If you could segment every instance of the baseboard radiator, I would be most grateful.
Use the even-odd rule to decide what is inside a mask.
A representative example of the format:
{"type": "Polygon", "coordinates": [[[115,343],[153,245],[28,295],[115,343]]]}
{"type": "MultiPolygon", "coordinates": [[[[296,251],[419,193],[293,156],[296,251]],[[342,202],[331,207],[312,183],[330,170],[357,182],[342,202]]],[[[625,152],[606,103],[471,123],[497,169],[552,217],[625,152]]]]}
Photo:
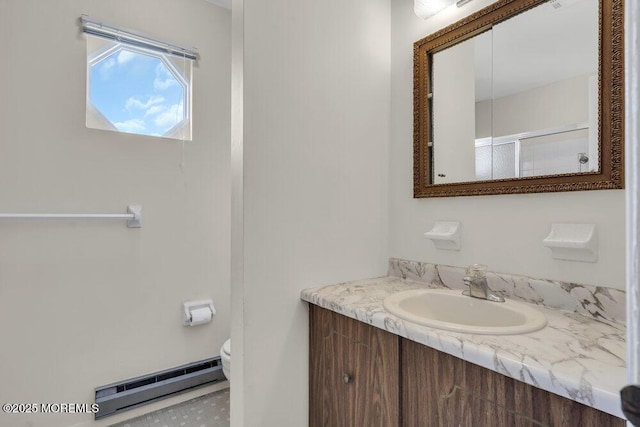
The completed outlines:
{"type": "Polygon", "coordinates": [[[99,406],[99,411],[95,415],[95,419],[99,419],[137,407],[203,386],[226,380],[222,371],[222,364],[219,356],[155,373],[96,388],[95,393],[95,401],[99,406]]]}

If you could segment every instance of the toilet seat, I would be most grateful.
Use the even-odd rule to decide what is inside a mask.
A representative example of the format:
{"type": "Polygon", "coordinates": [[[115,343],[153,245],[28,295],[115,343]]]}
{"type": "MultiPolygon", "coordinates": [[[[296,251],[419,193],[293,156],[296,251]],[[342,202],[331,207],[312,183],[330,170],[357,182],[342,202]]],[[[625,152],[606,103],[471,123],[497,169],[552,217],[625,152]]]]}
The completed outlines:
{"type": "Polygon", "coordinates": [[[230,372],[231,368],[231,343],[229,338],[224,343],[220,349],[220,356],[222,364],[223,372],[226,378],[231,382],[231,376],[230,372]]]}

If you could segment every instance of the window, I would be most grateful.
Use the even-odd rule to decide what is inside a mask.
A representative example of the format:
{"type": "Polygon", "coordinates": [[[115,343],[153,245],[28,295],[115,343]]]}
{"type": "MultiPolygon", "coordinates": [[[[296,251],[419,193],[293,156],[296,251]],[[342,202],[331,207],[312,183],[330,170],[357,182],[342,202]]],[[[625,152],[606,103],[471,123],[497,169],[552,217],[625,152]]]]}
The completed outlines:
{"type": "Polygon", "coordinates": [[[171,54],[121,41],[121,36],[115,41],[87,34],[87,80],[86,121],[87,127],[127,133],[184,140],[191,140],[191,91],[192,59],[171,54]]]}

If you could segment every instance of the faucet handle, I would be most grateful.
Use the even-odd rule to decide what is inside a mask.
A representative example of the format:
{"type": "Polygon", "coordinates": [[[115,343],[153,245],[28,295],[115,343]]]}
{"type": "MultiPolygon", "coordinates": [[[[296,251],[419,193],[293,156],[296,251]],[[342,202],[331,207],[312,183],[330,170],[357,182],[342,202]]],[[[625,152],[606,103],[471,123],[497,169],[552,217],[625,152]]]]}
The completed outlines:
{"type": "Polygon", "coordinates": [[[486,278],[487,266],[482,264],[474,264],[467,267],[466,272],[467,276],[471,277],[473,279],[482,278],[486,278]]]}

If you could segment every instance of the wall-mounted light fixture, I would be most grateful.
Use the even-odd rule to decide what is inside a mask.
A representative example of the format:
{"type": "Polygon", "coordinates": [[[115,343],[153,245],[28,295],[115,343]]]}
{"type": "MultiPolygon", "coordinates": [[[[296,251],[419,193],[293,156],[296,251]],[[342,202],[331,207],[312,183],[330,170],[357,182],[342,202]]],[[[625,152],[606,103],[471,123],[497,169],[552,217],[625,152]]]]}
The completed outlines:
{"type": "Polygon", "coordinates": [[[436,14],[445,8],[450,6],[455,3],[459,7],[471,1],[472,0],[414,0],[414,11],[417,16],[426,19],[436,14]]]}

